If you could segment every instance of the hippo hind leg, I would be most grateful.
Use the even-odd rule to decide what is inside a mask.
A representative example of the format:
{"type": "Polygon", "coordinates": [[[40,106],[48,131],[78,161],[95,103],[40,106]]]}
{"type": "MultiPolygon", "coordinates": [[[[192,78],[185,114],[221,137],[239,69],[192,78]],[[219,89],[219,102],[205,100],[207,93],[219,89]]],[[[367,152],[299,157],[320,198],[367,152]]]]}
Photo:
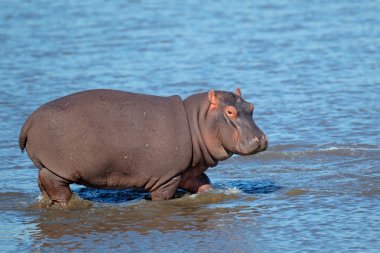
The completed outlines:
{"type": "Polygon", "coordinates": [[[156,189],[152,191],[151,190],[151,194],[152,200],[163,200],[172,199],[174,196],[179,184],[181,180],[181,176],[178,176],[174,177],[170,180],[156,189]]]}
{"type": "Polygon", "coordinates": [[[52,204],[57,203],[61,205],[61,207],[66,207],[68,202],[72,196],[72,192],[69,186],[69,181],[58,176],[45,168],[41,168],[39,172],[38,179],[38,183],[43,196],[46,192],[46,195],[54,202],[52,204]]]}
{"type": "Polygon", "coordinates": [[[49,196],[47,194],[43,186],[42,185],[40,178],[40,176],[38,176],[38,185],[41,192],[41,194],[43,198],[44,199],[48,201],[47,203],[47,207],[48,205],[49,207],[53,205],[53,203],[49,196]]]}

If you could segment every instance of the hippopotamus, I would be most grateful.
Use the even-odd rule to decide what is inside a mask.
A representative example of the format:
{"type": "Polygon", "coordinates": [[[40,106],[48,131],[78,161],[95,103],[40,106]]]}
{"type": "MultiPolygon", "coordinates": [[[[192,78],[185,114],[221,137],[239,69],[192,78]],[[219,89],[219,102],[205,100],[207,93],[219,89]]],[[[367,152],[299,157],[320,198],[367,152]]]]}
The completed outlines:
{"type": "Polygon", "coordinates": [[[268,139],[255,123],[252,116],[255,105],[244,100],[241,95],[239,87],[234,92],[212,90],[202,93],[194,94],[183,100],[178,96],[165,97],[103,89],[81,91],[49,102],[41,106],[28,117],[21,130],[19,137],[19,145],[22,151],[26,150],[31,160],[39,170],[38,184],[42,194],[47,195],[51,202],[65,207],[72,196],[72,192],[69,185],[73,183],[95,188],[116,189],[139,188],[151,193],[152,200],[164,200],[173,198],[178,188],[192,193],[200,193],[212,189],[211,183],[205,172],[208,168],[216,166],[218,162],[227,159],[234,154],[243,155],[251,155],[265,150],[268,145],[268,139]]]}

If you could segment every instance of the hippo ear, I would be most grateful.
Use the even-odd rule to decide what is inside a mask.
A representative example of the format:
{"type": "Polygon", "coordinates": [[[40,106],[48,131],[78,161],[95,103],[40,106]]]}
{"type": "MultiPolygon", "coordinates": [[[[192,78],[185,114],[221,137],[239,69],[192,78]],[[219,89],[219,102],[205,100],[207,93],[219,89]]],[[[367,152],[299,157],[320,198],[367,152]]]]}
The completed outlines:
{"type": "Polygon", "coordinates": [[[241,96],[241,91],[239,87],[235,89],[235,93],[236,95],[241,96]]]}
{"type": "Polygon", "coordinates": [[[208,93],[208,98],[211,104],[213,105],[217,105],[218,103],[218,99],[214,91],[215,90],[210,90],[208,93]]]}

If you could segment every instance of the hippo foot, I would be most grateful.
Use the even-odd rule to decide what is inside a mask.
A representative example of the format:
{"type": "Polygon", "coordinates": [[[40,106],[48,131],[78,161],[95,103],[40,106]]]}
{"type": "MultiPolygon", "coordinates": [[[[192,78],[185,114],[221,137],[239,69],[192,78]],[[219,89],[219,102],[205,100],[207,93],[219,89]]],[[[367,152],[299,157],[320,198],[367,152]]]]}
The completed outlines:
{"type": "Polygon", "coordinates": [[[198,189],[197,193],[201,193],[208,192],[212,190],[212,185],[210,184],[205,184],[201,186],[198,188],[198,189]]]}
{"type": "Polygon", "coordinates": [[[194,177],[185,179],[182,181],[181,182],[179,188],[180,188],[187,191],[191,193],[201,193],[209,191],[212,189],[212,186],[210,181],[208,177],[205,173],[202,173],[201,175],[194,177]]]}

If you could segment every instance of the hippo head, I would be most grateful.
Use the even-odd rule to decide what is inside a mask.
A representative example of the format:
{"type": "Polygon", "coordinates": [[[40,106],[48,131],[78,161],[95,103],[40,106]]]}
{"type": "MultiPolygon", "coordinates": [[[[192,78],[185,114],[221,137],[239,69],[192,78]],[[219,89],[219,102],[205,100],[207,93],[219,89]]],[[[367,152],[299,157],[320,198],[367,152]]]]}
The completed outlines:
{"type": "Polygon", "coordinates": [[[208,93],[208,110],[205,116],[201,129],[202,135],[207,148],[212,156],[220,161],[229,158],[232,154],[247,155],[251,155],[266,150],[268,143],[268,138],[255,123],[252,116],[254,109],[253,104],[245,101],[241,96],[241,92],[238,87],[234,93],[223,91],[216,91],[210,90],[208,93]]]}

